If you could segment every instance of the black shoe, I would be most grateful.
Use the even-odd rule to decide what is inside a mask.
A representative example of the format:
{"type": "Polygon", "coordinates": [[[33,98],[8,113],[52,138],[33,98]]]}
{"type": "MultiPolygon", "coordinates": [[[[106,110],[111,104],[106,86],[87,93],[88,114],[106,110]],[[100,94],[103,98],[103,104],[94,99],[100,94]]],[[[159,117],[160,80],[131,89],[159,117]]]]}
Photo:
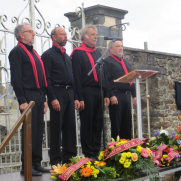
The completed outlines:
{"type": "MultiPolygon", "coordinates": [[[[37,171],[36,170],[32,168],[32,176],[41,176],[43,174],[41,172],[37,171]]],[[[24,175],[24,169],[21,169],[20,174],[20,175],[24,175]]]]}
{"type": "Polygon", "coordinates": [[[45,168],[40,166],[36,167],[34,167],[34,171],[35,170],[39,172],[46,173],[50,173],[50,169],[45,168]]]}

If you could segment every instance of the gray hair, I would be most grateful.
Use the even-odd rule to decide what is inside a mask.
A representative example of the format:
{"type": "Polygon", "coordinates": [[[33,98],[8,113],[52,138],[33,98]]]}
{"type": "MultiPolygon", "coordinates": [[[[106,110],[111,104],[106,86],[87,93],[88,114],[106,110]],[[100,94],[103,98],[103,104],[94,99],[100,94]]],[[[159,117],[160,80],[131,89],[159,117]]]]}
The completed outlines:
{"type": "Polygon", "coordinates": [[[51,39],[53,40],[52,36],[55,35],[56,35],[56,28],[58,27],[54,28],[51,32],[51,39]]]}
{"type": "Polygon", "coordinates": [[[22,24],[21,24],[17,26],[16,27],[14,31],[14,34],[17,40],[18,42],[19,40],[19,35],[22,30],[24,30],[24,25],[30,25],[28,23],[24,23],[22,24]]]}
{"type": "Polygon", "coordinates": [[[87,24],[82,30],[81,29],[80,36],[82,42],[84,40],[83,35],[86,37],[87,37],[87,32],[89,28],[93,28],[97,33],[97,29],[96,26],[95,26],[91,24],[87,24]]]}

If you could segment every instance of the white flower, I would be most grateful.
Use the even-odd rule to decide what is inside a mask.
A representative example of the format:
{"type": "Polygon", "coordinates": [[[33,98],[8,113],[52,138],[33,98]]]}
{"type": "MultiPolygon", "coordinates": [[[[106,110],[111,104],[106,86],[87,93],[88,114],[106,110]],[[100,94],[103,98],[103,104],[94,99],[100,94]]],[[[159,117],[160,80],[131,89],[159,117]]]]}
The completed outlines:
{"type": "Polygon", "coordinates": [[[151,137],[150,140],[152,140],[152,141],[156,139],[156,137],[151,137]]]}
{"type": "Polygon", "coordinates": [[[160,130],[160,134],[166,133],[164,134],[168,136],[169,135],[168,131],[164,130],[160,130]]]}

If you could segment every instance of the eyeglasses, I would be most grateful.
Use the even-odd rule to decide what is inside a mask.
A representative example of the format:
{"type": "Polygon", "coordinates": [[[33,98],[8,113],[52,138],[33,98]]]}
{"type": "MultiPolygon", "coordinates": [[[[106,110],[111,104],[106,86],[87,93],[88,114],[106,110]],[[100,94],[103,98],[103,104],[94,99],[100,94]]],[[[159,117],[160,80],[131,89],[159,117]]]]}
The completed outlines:
{"type": "Polygon", "coordinates": [[[35,33],[33,30],[27,30],[22,32],[23,33],[28,32],[32,34],[35,33]]]}

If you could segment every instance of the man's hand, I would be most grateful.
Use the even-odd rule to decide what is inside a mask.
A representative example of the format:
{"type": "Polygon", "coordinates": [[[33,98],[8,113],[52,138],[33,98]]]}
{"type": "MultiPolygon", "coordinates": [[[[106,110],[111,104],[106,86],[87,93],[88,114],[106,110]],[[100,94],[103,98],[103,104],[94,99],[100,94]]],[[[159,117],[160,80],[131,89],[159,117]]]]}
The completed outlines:
{"type": "Polygon", "coordinates": [[[118,101],[116,96],[112,96],[110,99],[111,103],[111,105],[118,105],[118,101]]]}
{"type": "Polygon", "coordinates": [[[44,102],[44,114],[47,112],[48,106],[46,102],[44,102]]]}
{"type": "Polygon", "coordinates": [[[79,111],[85,110],[83,109],[85,108],[84,101],[80,101],[80,106],[79,111]]]}
{"type": "Polygon", "coordinates": [[[75,108],[77,111],[80,107],[80,102],[77,100],[74,101],[75,108]]]}
{"type": "Polygon", "coordinates": [[[23,111],[28,107],[28,103],[27,102],[22,104],[19,106],[19,107],[21,111],[23,111]]]}
{"type": "Polygon", "coordinates": [[[133,105],[137,105],[137,100],[135,96],[133,99],[133,105]]]}
{"type": "Polygon", "coordinates": [[[61,109],[59,102],[56,98],[55,100],[51,101],[51,104],[53,108],[53,110],[58,111],[62,110],[61,109]]]}
{"type": "Polygon", "coordinates": [[[104,98],[104,108],[106,109],[109,105],[110,101],[109,98],[104,98]]]}

